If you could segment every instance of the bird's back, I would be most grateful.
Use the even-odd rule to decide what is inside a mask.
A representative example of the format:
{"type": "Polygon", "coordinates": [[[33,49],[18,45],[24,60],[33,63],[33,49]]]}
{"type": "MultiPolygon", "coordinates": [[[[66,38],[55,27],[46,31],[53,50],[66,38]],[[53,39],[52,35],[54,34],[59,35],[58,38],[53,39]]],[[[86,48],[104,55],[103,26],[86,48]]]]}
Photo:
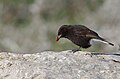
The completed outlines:
{"type": "Polygon", "coordinates": [[[100,36],[95,32],[86,27],[82,25],[70,25],[68,30],[71,30],[69,31],[68,31],[70,35],[74,35],[78,37],[82,37],[80,36],[84,37],[95,38],[100,36]]]}

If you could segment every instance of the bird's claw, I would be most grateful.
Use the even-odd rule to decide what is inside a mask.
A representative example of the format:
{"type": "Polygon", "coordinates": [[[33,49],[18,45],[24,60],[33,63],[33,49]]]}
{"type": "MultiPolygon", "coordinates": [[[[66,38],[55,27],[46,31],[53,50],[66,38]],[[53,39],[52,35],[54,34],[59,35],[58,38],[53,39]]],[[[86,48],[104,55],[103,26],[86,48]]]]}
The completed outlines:
{"type": "Polygon", "coordinates": [[[90,55],[91,58],[93,55],[92,53],[87,53],[84,55],[90,55]]]}
{"type": "Polygon", "coordinates": [[[73,49],[72,52],[74,53],[78,51],[82,51],[79,49],[73,49]]]}

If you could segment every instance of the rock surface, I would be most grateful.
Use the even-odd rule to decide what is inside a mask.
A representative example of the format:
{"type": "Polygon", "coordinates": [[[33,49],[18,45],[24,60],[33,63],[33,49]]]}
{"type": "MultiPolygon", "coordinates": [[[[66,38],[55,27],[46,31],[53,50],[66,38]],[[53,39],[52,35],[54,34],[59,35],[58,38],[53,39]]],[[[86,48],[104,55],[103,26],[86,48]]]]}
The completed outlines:
{"type": "Polygon", "coordinates": [[[114,55],[85,55],[88,54],[92,54],[89,52],[84,52],[80,51],[75,53],[73,53],[68,50],[68,51],[57,52],[49,51],[45,51],[40,53],[32,54],[18,54],[2,52],[0,54],[0,79],[120,79],[120,56],[114,55]]]}

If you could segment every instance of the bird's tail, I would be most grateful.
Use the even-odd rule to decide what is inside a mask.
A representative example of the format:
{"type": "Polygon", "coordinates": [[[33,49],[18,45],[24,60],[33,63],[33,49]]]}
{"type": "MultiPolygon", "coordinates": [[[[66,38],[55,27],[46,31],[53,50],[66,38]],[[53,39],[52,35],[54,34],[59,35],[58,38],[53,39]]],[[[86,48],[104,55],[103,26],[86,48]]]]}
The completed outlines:
{"type": "Polygon", "coordinates": [[[114,44],[107,41],[103,38],[99,37],[96,39],[99,39],[103,41],[103,43],[106,43],[112,46],[114,46],[114,44]]]}

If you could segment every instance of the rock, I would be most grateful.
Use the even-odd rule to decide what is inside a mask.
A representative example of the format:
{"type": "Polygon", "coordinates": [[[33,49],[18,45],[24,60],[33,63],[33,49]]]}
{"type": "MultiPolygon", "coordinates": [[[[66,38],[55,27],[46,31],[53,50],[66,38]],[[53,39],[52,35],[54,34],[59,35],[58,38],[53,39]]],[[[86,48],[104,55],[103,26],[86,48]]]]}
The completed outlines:
{"type": "Polygon", "coordinates": [[[70,52],[70,50],[66,51],[58,52],[49,51],[45,51],[40,53],[32,54],[20,54],[1,52],[0,55],[0,79],[120,79],[120,56],[116,55],[89,55],[92,53],[88,52],[85,52],[81,51],[74,53],[70,52]]]}

